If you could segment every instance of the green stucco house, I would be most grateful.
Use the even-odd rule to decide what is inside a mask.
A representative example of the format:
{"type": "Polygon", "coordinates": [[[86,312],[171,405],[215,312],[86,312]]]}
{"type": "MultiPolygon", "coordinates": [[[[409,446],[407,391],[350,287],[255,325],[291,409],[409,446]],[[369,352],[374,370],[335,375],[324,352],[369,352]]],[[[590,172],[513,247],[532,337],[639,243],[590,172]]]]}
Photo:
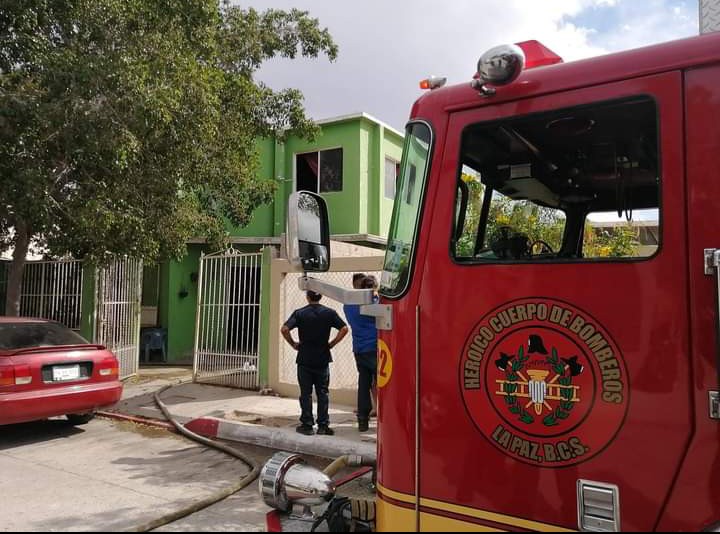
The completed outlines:
{"type": "MultiPolygon", "coordinates": [[[[248,253],[264,251],[263,261],[252,267],[245,266],[239,276],[254,286],[243,290],[243,303],[236,306],[259,306],[269,291],[263,291],[263,286],[271,283],[265,274],[264,261],[279,254],[286,223],[286,206],[290,194],[297,190],[309,190],[320,193],[328,202],[333,240],[383,249],[390,224],[404,138],[402,133],[365,113],[319,121],[321,134],[313,142],[291,137],[282,142],[272,139],[259,140],[260,178],[276,180],[277,188],[274,202],[256,209],[251,224],[244,228],[228,228],[234,249],[248,253]]],[[[143,328],[161,328],[167,337],[165,363],[185,364],[192,363],[198,317],[197,313],[201,255],[214,253],[199,239],[189,243],[187,256],[181,262],[169,262],[156,267],[145,267],[143,279],[143,328]]],[[[264,320],[254,319],[241,327],[253,331],[250,337],[262,353],[265,339],[270,335],[264,320]]],[[[231,282],[227,282],[228,291],[233,291],[231,282]]]]}

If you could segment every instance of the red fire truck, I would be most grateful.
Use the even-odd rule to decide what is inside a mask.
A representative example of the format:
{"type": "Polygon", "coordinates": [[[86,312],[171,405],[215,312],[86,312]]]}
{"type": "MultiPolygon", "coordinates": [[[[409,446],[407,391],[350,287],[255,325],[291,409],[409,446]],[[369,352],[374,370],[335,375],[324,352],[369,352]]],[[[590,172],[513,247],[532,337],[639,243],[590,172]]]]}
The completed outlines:
{"type": "MultiPolygon", "coordinates": [[[[381,304],[367,309],[380,323],[377,525],[379,531],[654,530],[712,530],[720,519],[719,285],[720,229],[712,220],[720,195],[720,35],[714,34],[566,64],[537,42],[496,48],[481,58],[475,81],[445,88],[439,79],[427,80],[428,91],[412,107],[383,276],[381,304]]],[[[304,272],[327,269],[329,259],[327,214],[320,198],[304,193],[294,198],[290,254],[304,272]]],[[[307,281],[306,285],[347,301],[353,296],[307,281]]]]}

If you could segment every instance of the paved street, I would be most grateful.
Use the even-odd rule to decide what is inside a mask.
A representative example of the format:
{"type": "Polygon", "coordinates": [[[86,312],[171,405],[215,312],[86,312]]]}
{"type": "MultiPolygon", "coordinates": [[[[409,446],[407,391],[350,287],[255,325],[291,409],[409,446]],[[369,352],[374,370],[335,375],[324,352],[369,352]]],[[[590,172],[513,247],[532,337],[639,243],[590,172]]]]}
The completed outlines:
{"type": "MultiPolygon", "coordinates": [[[[73,427],[60,420],[2,427],[0,431],[0,472],[2,476],[3,520],[0,524],[0,531],[114,531],[132,529],[230,486],[248,471],[243,463],[217,451],[211,450],[161,430],[98,419],[83,427],[73,427]]],[[[163,530],[185,531],[204,530],[263,530],[265,511],[253,483],[249,488],[225,501],[197,514],[167,526],[163,530]]],[[[271,453],[262,449],[254,449],[249,452],[260,462],[271,453]]]]}

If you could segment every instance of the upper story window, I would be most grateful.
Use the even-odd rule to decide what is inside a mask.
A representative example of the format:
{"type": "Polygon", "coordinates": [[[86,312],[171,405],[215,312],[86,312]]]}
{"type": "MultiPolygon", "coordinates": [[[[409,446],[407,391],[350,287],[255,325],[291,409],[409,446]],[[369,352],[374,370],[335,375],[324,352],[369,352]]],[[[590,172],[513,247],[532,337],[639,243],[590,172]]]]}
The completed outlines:
{"type": "Polygon", "coordinates": [[[400,162],[386,156],[385,161],[385,197],[389,199],[394,199],[396,194],[397,185],[397,181],[400,174],[400,162]]]}
{"type": "Polygon", "coordinates": [[[493,122],[473,124],[464,130],[462,141],[461,167],[458,173],[456,215],[452,250],[456,260],[470,263],[577,261],[599,259],[633,259],[653,256],[660,245],[660,177],[657,105],[649,96],[629,99],[493,122]]]}
{"type": "Polygon", "coordinates": [[[331,149],[306,153],[296,155],[296,187],[298,191],[304,190],[319,193],[339,192],[343,190],[343,152],[342,148],[331,149]]]}

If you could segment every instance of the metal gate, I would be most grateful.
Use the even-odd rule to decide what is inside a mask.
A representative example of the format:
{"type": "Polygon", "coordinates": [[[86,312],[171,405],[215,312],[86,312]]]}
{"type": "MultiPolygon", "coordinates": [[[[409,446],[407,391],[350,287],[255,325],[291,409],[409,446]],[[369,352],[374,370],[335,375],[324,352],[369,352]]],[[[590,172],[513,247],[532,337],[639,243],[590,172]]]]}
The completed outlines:
{"type": "MultiPolygon", "coordinates": [[[[81,321],[83,274],[83,262],[76,260],[59,260],[57,261],[29,261],[25,263],[20,294],[20,316],[42,318],[57,321],[75,330],[79,330],[81,321]]],[[[10,261],[0,261],[0,314],[5,314],[5,303],[7,291],[7,281],[10,265],[10,261]]]]}
{"type": "Polygon", "coordinates": [[[259,348],[260,338],[262,254],[245,254],[231,249],[224,252],[201,256],[199,273],[194,354],[194,381],[256,390],[259,386],[259,348]]]}
{"type": "Polygon", "coordinates": [[[97,317],[96,342],[104,345],[115,354],[120,363],[120,378],[124,379],[136,375],[139,368],[139,351],[141,316],[142,271],[142,260],[130,259],[119,259],[98,270],[96,290],[97,317]]]}
{"type": "Polygon", "coordinates": [[[74,330],[79,330],[81,319],[83,273],[83,262],[76,260],[60,260],[58,261],[30,261],[25,264],[22,281],[20,303],[20,315],[24,317],[37,317],[57,321],[74,330]]]}

